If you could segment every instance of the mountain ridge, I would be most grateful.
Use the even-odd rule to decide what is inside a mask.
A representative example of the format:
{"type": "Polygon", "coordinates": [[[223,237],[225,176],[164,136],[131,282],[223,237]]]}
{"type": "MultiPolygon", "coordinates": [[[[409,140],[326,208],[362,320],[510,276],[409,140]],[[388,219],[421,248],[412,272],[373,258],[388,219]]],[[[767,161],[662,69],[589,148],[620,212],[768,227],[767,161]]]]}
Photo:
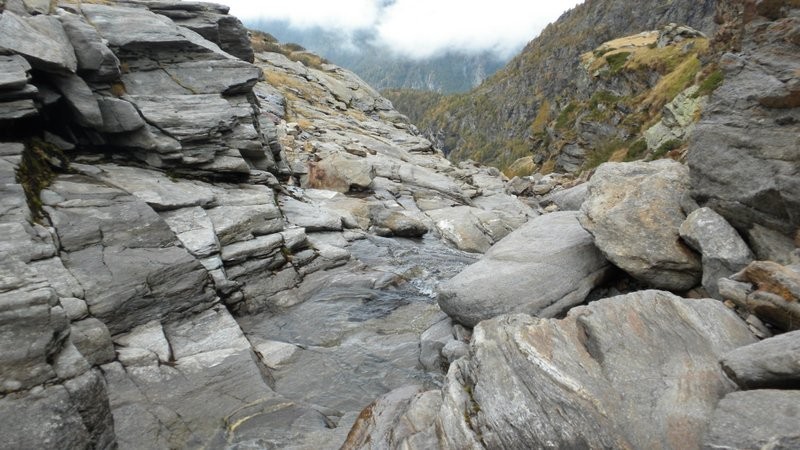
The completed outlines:
{"type": "Polygon", "coordinates": [[[559,103],[562,96],[572,93],[585,94],[590,87],[580,81],[580,55],[611,39],[659,28],[670,23],[686,24],[712,35],[714,28],[714,0],[695,1],[681,0],[666,4],[655,0],[646,0],[632,9],[621,0],[592,0],[579,5],[565,13],[528,44],[523,51],[499,71],[470,92],[446,97],[425,114],[418,126],[444,150],[455,161],[471,159],[484,163],[507,167],[518,158],[527,156],[536,148],[530,140],[530,128],[545,101],[553,108],[560,109],[567,105],[559,103]]]}

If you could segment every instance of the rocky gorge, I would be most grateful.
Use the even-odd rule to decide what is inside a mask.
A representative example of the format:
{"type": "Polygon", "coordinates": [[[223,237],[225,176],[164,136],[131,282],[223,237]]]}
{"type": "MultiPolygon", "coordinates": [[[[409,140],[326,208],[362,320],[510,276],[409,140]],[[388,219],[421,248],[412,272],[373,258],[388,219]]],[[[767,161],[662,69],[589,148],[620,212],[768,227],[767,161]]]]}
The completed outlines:
{"type": "Polygon", "coordinates": [[[719,54],[725,81],[710,96],[689,141],[687,165],[669,159],[605,164],[581,177],[552,174],[509,180],[494,168],[470,162],[453,164],[382,96],[353,74],[307,54],[263,51],[224,5],[158,0],[50,3],[33,0],[4,0],[0,8],[0,306],[0,448],[372,448],[799,448],[800,246],[799,134],[800,6],[792,0],[718,1],[718,16],[727,20],[719,36],[737,36],[737,43],[719,54]]]}

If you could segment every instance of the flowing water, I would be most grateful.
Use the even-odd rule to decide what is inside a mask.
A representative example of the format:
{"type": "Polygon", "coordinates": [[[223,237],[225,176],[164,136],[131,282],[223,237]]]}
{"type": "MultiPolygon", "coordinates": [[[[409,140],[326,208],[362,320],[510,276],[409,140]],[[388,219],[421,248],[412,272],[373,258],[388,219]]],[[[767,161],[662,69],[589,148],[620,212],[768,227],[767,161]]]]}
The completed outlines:
{"type": "Polygon", "coordinates": [[[400,386],[416,384],[432,388],[441,384],[442,373],[427,373],[419,364],[420,334],[432,325],[446,318],[439,309],[435,299],[437,286],[441,281],[451,278],[476,260],[476,256],[450,248],[433,236],[418,240],[371,237],[351,243],[349,249],[354,261],[343,267],[307,277],[302,287],[310,297],[307,301],[284,310],[240,318],[240,324],[252,342],[275,341],[292,344],[297,347],[290,358],[271,370],[274,389],[283,396],[296,402],[312,405],[343,427],[351,424],[358,412],[381,395],[400,386]]]}

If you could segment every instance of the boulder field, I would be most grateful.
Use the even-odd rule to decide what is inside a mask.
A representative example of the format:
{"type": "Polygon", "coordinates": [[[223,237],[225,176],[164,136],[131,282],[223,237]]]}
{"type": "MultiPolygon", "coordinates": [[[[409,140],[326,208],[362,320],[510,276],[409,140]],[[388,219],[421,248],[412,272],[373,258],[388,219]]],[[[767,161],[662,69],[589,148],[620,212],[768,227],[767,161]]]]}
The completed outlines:
{"type": "Polygon", "coordinates": [[[0,448],[292,448],[299,449],[640,448],[796,448],[800,439],[797,414],[800,277],[797,224],[800,116],[797,75],[800,64],[800,12],[793,1],[720,2],[721,8],[740,6],[741,46],[720,57],[725,82],[711,97],[692,136],[687,165],[669,160],[601,165],[588,180],[555,174],[508,179],[496,169],[469,162],[453,165],[390,103],[351,72],[304,55],[254,50],[244,26],[221,5],[167,1],[51,2],[4,0],[0,2],[0,332],[0,448]]]}

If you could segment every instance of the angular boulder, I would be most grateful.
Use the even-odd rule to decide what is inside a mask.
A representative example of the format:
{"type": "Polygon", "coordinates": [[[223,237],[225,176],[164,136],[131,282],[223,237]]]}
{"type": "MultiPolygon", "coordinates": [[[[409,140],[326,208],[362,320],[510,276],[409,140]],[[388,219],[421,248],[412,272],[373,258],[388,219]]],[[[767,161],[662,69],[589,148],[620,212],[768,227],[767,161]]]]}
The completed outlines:
{"type": "Polygon", "coordinates": [[[580,226],[577,212],[559,212],[538,217],[507,236],[488,250],[483,258],[440,286],[438,300],[442,310],[459,322],[472,327],[479,322],[502,314],[515,313],[525,313],[542,317],[554,317],[583,302],[591,290],[603,280],[610,270],[610,265],[593,243],[592,236],[580,226]]]}
{"type": "Polygon", "coordinates": [[[740,386],[744,389],[775,388],[783,388],[800,389],[800,330],[770,338],[754,344],[739,348],[725,355],[721,361],[722,366],[726,373],[740,386]]]}
{"type": "Polygon", "coordinates": [[[701,208],[692,212],[681,226],[679,230],[681,237],[694,249],[702,255],[703,274],[702,281],[703,286],[714,298],[720,298],[717,286],[718,280],[738,272],[747,266],[755,257],[738,233],[725,219],[710,208],[701,208]]]}
{"type": "Polygon", "coordinates": [[[679,291],[691,289],[700,282],[701,268],[700,258],[680,240],[678,231],[685,218],[680,205],[681,196],[689,190],[689,170],[681,164],[671,160],[660,160],[655,162],[607,163],[600,166],[589,183],[588,196],[582,207],[581,223],[594,237],[596,245],[611,262],[634,277],[657,288],[679,291]]]}

